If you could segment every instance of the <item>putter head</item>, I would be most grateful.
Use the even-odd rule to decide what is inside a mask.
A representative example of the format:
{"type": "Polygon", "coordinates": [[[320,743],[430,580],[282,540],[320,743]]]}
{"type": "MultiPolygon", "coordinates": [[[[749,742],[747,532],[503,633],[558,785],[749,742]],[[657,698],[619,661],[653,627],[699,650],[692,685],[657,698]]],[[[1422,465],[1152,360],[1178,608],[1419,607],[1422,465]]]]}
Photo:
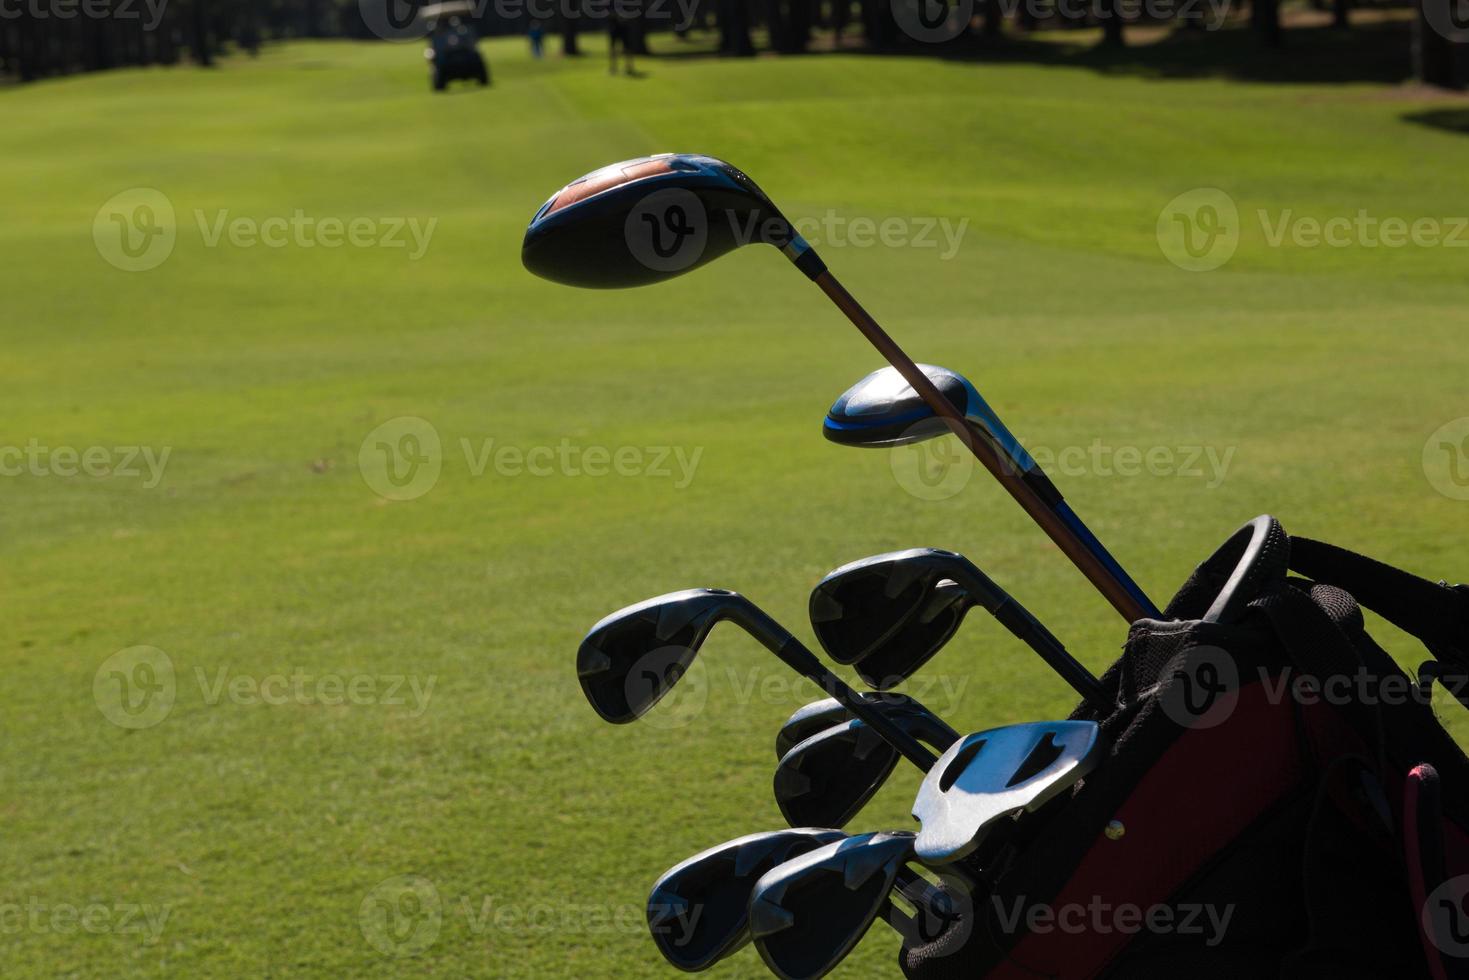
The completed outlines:
{"type": "Polygon", "coordinates": [[[1062,721],[1019,724],[971,734],[952,745],[923,779],[912,812],[922,825],[914,847],[919,859],[928,864],[947,864],[969,855],[996,823],[1034,810],[1071,787],[1097,767],[1106,751],[1097,723],[1088,721],[1062,721]]]}
{"type": "Polygon", "coordinates": [[[866,684],[884,691],[909,677],[931,659],[953,637],[976,598],[952,579],[956,575],[969,582],[976,579],[967,572],[974,566],[960,555],[939,549],[921,548],[883,554],[850,563],[830,572],[813,590],[808,605],[810,620],[821,645],[836,662],[854,666],[866,684]]]}
{"type": "Polygon", "coordinates": [[[656,283],[686,273],[742,245],[760,242],[785,248],[796,242],[807,248],[766,194],[745,173],[723,161],[706,155],[665,153],[611,164],[575,180],[554,194],[535,215],[523,237],[522,262],[533,274],[557,283],[590,288],[622,288],[656,283]]]}
{"type": "MultiPolygon", "coordinates": [[[[866,804],[890,776],[901,754],[863,721],[852,719],[839,723],[797,744],[780,760],[774,775],[774,797],[789,825],[845,826],[866,804]]],[[[942,752],[960,737],[948,725],[918,704],[917,710],[896,709],[885,714],[899,727],[914,738],[927,743],[942,752]]]]}
{"type": "Polygon", "coordinates": [[[621,609],[598,622],[581,643],[577,657],[577,669],[581,687],[589,702],[603,719],[618,724],[632,722],[650,710],[682,677],[713,626],[724,619],[746,620],[751,604],[738,593],[715,589],[692,589],[659,596],[621,609]]]}
{"type": "MultiPolygon", "coordinates": [[[[830,441],[841,445],[876,448],[905,445],[930,439],[949,432],[947,425],[936,416],[895,368],[887,367],[867,375],[840,396],[829,411],[823,425],[823,435],[830,441]]],[[[944,367],[919,364],[919,368],[960,412],[967,415],[971,406],[984,404],[973,385],[961,375],[944,367]]]]}
{"type": "MultiPolygon", "coordinates": [[[[796,745],[812,736],[852,719],[851,713],[836,698],[829,698],[804,705],[793,712],[777,733],[775,743],[777,760],[781,759],[796,745]]],[[[929,713],[920,703],[906,695],[894,693],[885,693],[879,697],[863,695],[866,699],[873,700],[890,713],[914,712],[929,713]]]]}
{"type": "Polygon", "coordinates": [[[777,866],[760,879],[750,898],[750,929],[763,961],[776,976],[792,980],[807,980],[825,975],[851,951],[890,902],[888,897],[904,865],[913,857],[914,836],[908,832],[865,834],[826,845],[777,866]]]}
{"type": "Polygon", "coordinates": [[[686,860],[664,873],[652,887],[647,906],[647,920],[654,942],[670,964],[684,971],[701,971],[742,948],[749,941],[748,914],[750,896],[762,876],[785,861],[846,837],[841,831],[818,828],[802,828],[747,835],[712,848],[686,860]]]}

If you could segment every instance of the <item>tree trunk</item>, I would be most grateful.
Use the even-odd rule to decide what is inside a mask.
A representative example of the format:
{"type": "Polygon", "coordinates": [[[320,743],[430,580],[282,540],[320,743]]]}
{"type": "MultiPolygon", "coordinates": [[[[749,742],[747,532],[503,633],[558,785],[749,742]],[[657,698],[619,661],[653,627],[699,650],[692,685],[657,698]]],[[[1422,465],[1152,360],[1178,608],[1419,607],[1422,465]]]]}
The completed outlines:
{"type": "Polygon", "coordinates": [[[1252,0],[1251,14],[1252,26],[1261,44],[1272,49],[1281,45],[1281,37],[1279,15],[1279,0],[1252,0]]]}
{"type": "MultiPolygon", "coordinates": [[[[1122,16],[1122,5],[1121,0],[1103,0],[1103,43],[1105,47],[1119,49],[1125,47],[1125,23],[1122,16]]],[[[1256,4],[1262,0],[1255,0],[1256,4]]]]}
{"type": "Polygon", "coordinates": [[[581,14],[581,7],[578,0],[565,0],[565,5],[562,9],[561,26],[562,50],[563,56],[576,57],[581,55],[578,40],[578,31],[581,14]]]}
{"type": "Polygon", "coordinates": [[[212,67],[214,62],[210,44],[206,0],[191,0],[191,36],[190,47],[195,62],[201,67],[212,67]]]}
{"type": "Polygon", "coordinates": [[[1333,5],[1333,25],[1335,29],[1345,30],[1350,27],[1349,18],[1350,4],[1350,0],[1334,0],[1333,5]]]}
{"type": "Polygon", "coordinates": [[[1413,75],[1424,84],[1449,89],[1461,89],[1465,87],[1466,41],[1469,41],[1469,31],[1453,39],[1446,37],[1434,24],[1440,25],[1447,30],[1453,26],[1452,7],[1456,0],[1423,0],[1413,24],[1412,41],[1412,55],[1413,75]]]}
{"type": "Polygon", "coordinates": [[[862,13],[865,33],[869,46],[881,50],[889,49],[895,46],[899,31],[891,9],[891,0],[862,0],[862,13]]]}
{"type": "Polygon", "coordinates": [[[985,0],[983,19],[983,36],[988,39],[997,39],[1002,35],[1004,11],[1001,0],[985,0]]]}
{"type": "Polygon", "coordinates": [[[719,0],[717,15],[721,37],[720,51],[722,55],[743,57],[755,55],[755,51],[750,35],[750,27],[749,14],[745,0],[719,0]]]}

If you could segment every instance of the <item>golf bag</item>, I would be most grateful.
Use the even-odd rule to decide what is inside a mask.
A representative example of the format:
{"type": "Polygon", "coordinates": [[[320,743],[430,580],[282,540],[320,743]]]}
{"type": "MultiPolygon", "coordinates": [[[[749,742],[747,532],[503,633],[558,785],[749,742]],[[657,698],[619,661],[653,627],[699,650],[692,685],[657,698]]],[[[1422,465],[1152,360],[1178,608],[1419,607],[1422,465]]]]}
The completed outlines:
{"type": "Polygon", "coordinates": [[[1287,535],[1277,521],[1264,516],[1242,529],[1195,571],[1167,608],[1167,621],[1142,620],[1132,625],[1123,654],[1104,676],[1105,697],[1079,707],[1072,717],[1097,721],[1110,743],[1110,756],[1076,789],[1015,826],[1008,838],[986,841],[975,860],[988,884],[966,896],[938,938],[906,944],[899,961],[909,980],[964,978],[1297,978],[1469,977],[1469,761],[1436,719],[1427,694],[1435,680],[1469,706],[1469,588],[1431,582],[1335,546],[1287,535]],[[1365,630],[1362,606],[1424,643],[1434,657],[1411,679],[1365,630]]]}

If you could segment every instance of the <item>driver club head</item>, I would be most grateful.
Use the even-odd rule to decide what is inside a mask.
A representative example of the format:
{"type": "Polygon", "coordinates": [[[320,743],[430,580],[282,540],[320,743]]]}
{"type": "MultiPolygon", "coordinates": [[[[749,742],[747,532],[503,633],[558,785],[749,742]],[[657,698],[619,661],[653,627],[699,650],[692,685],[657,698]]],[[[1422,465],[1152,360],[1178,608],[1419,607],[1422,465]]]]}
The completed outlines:
{"type": "Polygon", "coordinates": [[[647,904],[647,921],[656,946],[671,965],[685,971],[701,971],[742,948],[750,939],[748,924],[749,900],[756,884],[765,873],[790,859],[846,837],[841,831],[821,828],[800,828],[748,835],[719,845],[685,860],[664,873],[653,886],[647,904]]]}
{"type": "MultiPolygon", "coordinates": [[[[866,805],[891,775],[900,757],[899,752],[861,720],[853,719],[837,724],[797,744],[778,762],[773,781],[774,797],[786,820],[793,826],[844,826],[866,805]]],[[[915,713],[895,713],[889,717],[909,734],[943,752],[960,736],[930,712],[915,713]]]]}
{"type": "Polygon", "coordinates": [[[539,277],[562,284],[592,288],[621,288],[652,284],[684,274],[746,244],[762,243],[805,250],[806,246],[767,195],[744,172],[724,161],[702,154],[666,153],[614,163],[581,177],[555,193],[537,212],[524,235],[521,258],[526,268],[539,277]]]}
{"type": "Polygon", "coordinates": [[[810,621],[822,647],[836,662],[854,666],[866,684],[885,691],[911,676],[943,648],[956,634],[968,610],[980,601],[950,576],[967,572],[970,563],[960,555],[939,549],[919,548],[877,555],[844,565],[828,574],[812,591],[808,605],[810,621]]]}
{"type": "Polygon", "coordinates": [[[890,904],[889,895],[913,853],[914,835],[904,832],[865,834],[828,844],[779,865],[760,879],[750,898],[750,928],[761,957],[773,974],[786,980],[811,980],[826,974],[846,957],[890,904]]]}
{"type": "Polygon", "coordinates": [[[1097,723],[1088,721],[1056,721],[1012,725],[971,734],[953,744],[926,775],[916,797],[912,813],[922,824],[915,843],[916,856],[928,865],[948,864],[968,856],[981,843],[988,831],[1001,822],[1035,810],[1073,786],[1098,766],[1107,750],[1097,723]]]}
{"type": "Polygon", "coordinates": [[[577,657],[577,670],[581,687],[590,704],[604,720],[619,724],[633,722],[654,706],[684,675],[713,626],[726,619],[749,622],[753,605],[738,593],[715,589],[690,589],[649,599],[610,614],[595,625],[581,643],[577,657]]]}

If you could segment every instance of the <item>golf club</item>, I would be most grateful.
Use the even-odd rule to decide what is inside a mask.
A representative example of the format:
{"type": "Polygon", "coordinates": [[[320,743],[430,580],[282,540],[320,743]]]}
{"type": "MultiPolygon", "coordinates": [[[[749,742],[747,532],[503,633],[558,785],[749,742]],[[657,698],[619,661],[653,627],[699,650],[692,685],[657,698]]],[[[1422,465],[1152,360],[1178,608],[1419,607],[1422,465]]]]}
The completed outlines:
{"type": "Polygon", "coordinates": [[[785,980],[813,980],[825,975],[846,957],[878,918],[886,919],[907,940],[918,943],[931,940],[957,920],[948,893],[904,866],[914,858],[914,835],[906,832],[866,834],[827,844],[775,867],[758,881],[750,898],[749,924],[756,947],[769,970],[785,980]],[[918,917],[909,918],[894,907],[889,896],[894,888],[918,910],[918,917]]]}
{"type": "Polygon", "coordinates": [[[1097,723],[1088,721],[1060,721],[1018,724],[971,734],[952,745],[925,777],[916,797],[912,813],[922,824],[914,845],[918,858],[927,864],[942,865],[971,855],[994,825],[1035,810],[1075,784],[1099,765],[1106,750],[1097,723]]]}
{"type": "Polygon", "coordinates": [[[1036,653],[1086,700],[1094,700],[1101,695],[1100,683],[1044,625],[963,555],[934,548],[918,548],[878,555],[852,562],[829,573],[812,591],[808,605],[812,626],[824,650],[839,663],[853,665],[866,683],[882,691],[906,679],[933,657],[956,633],[968,609],[981,606],[1036,653]]]}
{"type": "Polygon", "coordinates": [[[648,927],[660,952],[673,966],[686,971],[704,970],[743,947],[750,939],[748,924],[749,899],[758,880],[775,866],[815,848],[847,838],[841,831],[815,828],[803,828],[748,835],[703,851],[666,871],[653,886],[647,904],[648,927]]]}
{"type": "MultiPolygon", "coordinates": [[[[841,445],[869,448],[884,448],[921,442],[944,434],[950,430],[898,371],[890,366],[871,373],[843,393],[832,406],[823,422],[823,434],[828,440],[841,445]]],[[[1123,587],[1150,618],[1159,618],[1161,613],[1064,500],[1060,492],[966,377],[949,369],[930,365],[918,365],[919,369],[980,434],[998,450],[1011,472],[1020,476],[1123,587]]]]}
{"type": "Polygon", "coordinates": [[[933,413],[960,439],[1078,568],[1129,622],[1158,614],[1156,609],[1119,570],[1098,558],[1096,539],[1081,534],[1084,528],[1055,509],[1039,480],[1015,471],[994,432],[970,422],[847,291],[764,192],[747,175],[722,160],[697,154],[664,154],[616,163],[587,175],[558,190],[538,211],[525,232],[521,257],[528,271],[552,281],[582,287],[611,288],[647,285],[681,275],[745,244],[772,244],[815,283],[895,369],[933,413]]]}
{"type": "MultiPolygon", "coordinates": [[[[790,826],[845,826],[877,792],[897,765],[899,753],[860,719],[850,719],[815,735],[794,746],[778,763],[773,781],[774,797],[790,826]]],[[[960,738],[959,734],[932,714],[925,712],[892,715],[892,720],[912,735],[942,752],[960,738]]]]}
{"type": "MultiPolygon", "coordinates": [[[[775,742],[775,751],[777,760],[785,756],[795,745],[820,732],[851,719],[851,714],[835,697],[804,704],[791,715],[778,731],[775,742]]],[[[927,708],[907,695],[894,692],[863,693],[862,697],[879,705],[890,714],[917,713],[931,715],[927,708]]]]}
{"type": "Polygon", "coordinates": [[[814,682],[887,740],[908,759],[927,772],[937,757],[875,705],[842,681],[790,633],[741,594],[726,590],[692,589],[650,599],[615,612],[597,623],[582,642],[577,655],[578,676],[585,696],[601,717],[617,725],[634,721],[654,706],[685,673],[713,626],[725,619],[741,627],[791,668],[814,682]]]}

